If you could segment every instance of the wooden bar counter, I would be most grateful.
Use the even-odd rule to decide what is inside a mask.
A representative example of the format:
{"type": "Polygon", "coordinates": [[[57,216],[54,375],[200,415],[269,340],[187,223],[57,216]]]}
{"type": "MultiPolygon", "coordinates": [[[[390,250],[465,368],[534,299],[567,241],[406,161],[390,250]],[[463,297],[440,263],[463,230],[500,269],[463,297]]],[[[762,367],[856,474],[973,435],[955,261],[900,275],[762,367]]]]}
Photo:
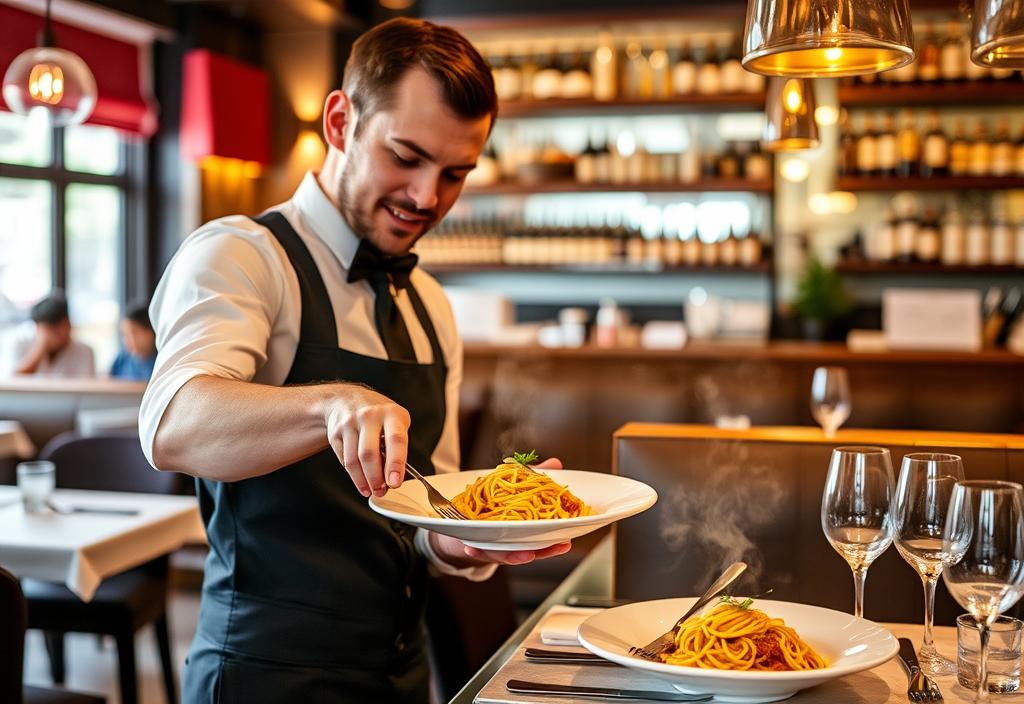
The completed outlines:
{"type": "MultiPolygon", "coordinates": [[[[1024,437],[1012,435],[854,429],[840,431],[835,438],[826,438],[818,428],[768,427],[729,431],[701,425],[669,425],[630,423],[615,432],[614,448],[615,472],[650,484],[660,495],[654,508],[616,525],[615,596],[636,600],[697,593],[728,563],[740,559],[751,565],[739,590],[754,594],[773,588],[773,597],[849,611],[854,600],[851,570],[825,539],[820,522],[821,499],[832,448],[844,445],[872,445],[890,448],[895,479],[904,454],[929,450],[955,453],[963,457],[966,478],[1024,481],[1024,437]]],[[[877,621],[919,622],[923,613],[923,588],[917,574],[891,546],[868,570],[865,615],[877,621]]],[[[936,622],[950,625],[962,609],[953,602],[940,581],[936,607],[936,622]]]]}

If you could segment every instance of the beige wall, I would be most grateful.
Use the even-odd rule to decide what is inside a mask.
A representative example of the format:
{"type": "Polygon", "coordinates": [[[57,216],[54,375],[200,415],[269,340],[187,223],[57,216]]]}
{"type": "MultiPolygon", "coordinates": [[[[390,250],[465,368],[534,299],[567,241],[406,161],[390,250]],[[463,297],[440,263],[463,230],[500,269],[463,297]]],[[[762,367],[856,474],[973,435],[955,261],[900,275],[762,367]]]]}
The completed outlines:
{"type": "Polygon", "coordinates": [[[272,99],[271,114],[273,138],[272,163],[264,172],[258,197],[260,209],[288,199],[306,171],[319,168],[325,153],[321,135],[320,121],[324,98],[336,85],[335,52],[334,38],[328,28],[267,34],[264,47],[268,67],[272,80],[272,99]]]}

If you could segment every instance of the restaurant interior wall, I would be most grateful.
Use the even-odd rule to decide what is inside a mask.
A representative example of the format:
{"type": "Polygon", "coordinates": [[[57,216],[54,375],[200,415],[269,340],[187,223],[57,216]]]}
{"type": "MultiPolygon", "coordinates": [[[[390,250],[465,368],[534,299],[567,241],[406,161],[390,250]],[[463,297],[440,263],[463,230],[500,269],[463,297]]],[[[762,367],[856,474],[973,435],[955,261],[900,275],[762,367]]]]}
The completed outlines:
{"type": "MultiPolygon", "coordinates": [[[[820,125],[822,144],[817,149],[780,155],[776,161],[768,198],[774,247],[763,300],[772,300],[784,312],[793,299],[809,253],[836,264],[858,231],[863,234],[873,226],[896,192],[919,203],[955,204],[958,191],[967,190],[968,203],[1003,203],[1015,221],[1020,219],[1020,196],[1010,189],[1012,178],[995,184],[982,180],[948,185],[895,180],[853,183],[854,193],[836,192],[846,181],[836,179],[839,133],[834,117],[850,98],[850,113],[859,121],[864,113],[894,113],[912,105],[922,126],[926,108],[938,107],[947,133],[958,116],[993,120],[997,114],[1009,116],[1015,135],[1024,129],[1024,95],[1019,75],[993,83],[990,78],[966,83],[980,99],[955,105],[955,89],[942,96],[943,82],[883,82],[864,87],[825,79],[815,81],[818,100],[832,111],[833,120],[820,125]],[[788,166],[803,166],[804,174],[790,178],[788,166]],[[844,209],[821,210],[822,202],[842,205],[844,209]]],[[[585,18],[573,14],[573,4],[559,3],[557,10],[520,2],[478,4],[440,0],[421,3],[421,10],[432,19],[455,24],[497,60],[510,57],[515,44],[535,47],[540,67],[544,58],[543,40],[559,39],[559,53],[594,44],[602,29],[612,32],[621,53],[630,37],[673,33],[672,22],[690,12],[683,34],[698,35],[703,31],[740,31],[735,13],[729,21],[697,13],[692,6],[676,4],[670,9],[653,1],[625,11],[599,2],[585,18]]],[[[674,276],[653,268],[643,277],[629,277],[613,271],[592,271],[588,275],[561,269],[546,273],[545,267],[497,266],[489,263],[481,266],[440,265],[435,268],[445,284],[493,289],[516,301],[520,315],[549,320],[563,306],[581,304],[593,310],[601,293],[613,293],[632,310],[644,316],[680,318],[680,302],[694,285],[729,298],[757,297],[757,276],[726,275],[721,269],[685,270],[674,276]]],[[[968,287],[1007,286],[1019,279],[1021,268],[980,267],[974,270],[891,266],[886,276],[845,268],[846,283],[869,324],[878,325],[881,291],[886,287],[968,287]]],[[[571,100],[534,100],[505,105],[495,133],[496,140],[519,124],[562,123],[566,133],[582,124],[596,125],[644,110],[616,100],[574,108],[571,100]]],[[[549,191],[572,191],[542,182],[534,185],[493,186],[482,189],[468,188],[451,215],[458,217],[478,205],[488,219],[507,202],[506,210],[541,210],[556,197],[549,191]]],[[[950,18],[959,18],[961,29],[969,29],[965,18],[951,2],[913,2],[918,49],[935,32],[941,38],[950,18]]],[[[699,108],[680,99],[677,105],[650,103],[648,112],[712,123],[726,114],[712,106],[699,108]],[[695,109],[710,110],[697,117],[691,115],[695,109]]],[[[693,193],[671,193],[672,188],[657,188],[654,194],[636,186],[630,219],[639,223],[642,210],[659,202],[694,199],[693,193]]],[[[586,185],[576,185],[577,192],[556,196],[591,211],[595,208],[586,198],[606,204],[628,195],[603,186],[584,196],[586,185]]],[[[572,157],[586,141],[581,135],[579,145],[557,144],[572,157]]],[[[759,117],[763,106],[751,105],[751,117],[759,117]]]]}

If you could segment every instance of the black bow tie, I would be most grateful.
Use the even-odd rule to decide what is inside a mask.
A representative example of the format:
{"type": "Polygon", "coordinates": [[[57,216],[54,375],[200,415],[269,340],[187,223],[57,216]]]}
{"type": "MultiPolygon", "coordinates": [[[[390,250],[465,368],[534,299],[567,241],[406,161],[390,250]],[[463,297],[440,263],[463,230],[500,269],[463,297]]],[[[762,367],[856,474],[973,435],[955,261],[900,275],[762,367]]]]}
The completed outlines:
{"type": "Polygon", "coordinates": [[[351,283],[366,279],[372,281],[382,274],[389,278],[396,289],[403,289],[408,286],[411,272],[418,262],[418,255],[410,253],[399,256],[386,256],[367,240],[362,239],[350,265],[347,281],[351,283]]]}

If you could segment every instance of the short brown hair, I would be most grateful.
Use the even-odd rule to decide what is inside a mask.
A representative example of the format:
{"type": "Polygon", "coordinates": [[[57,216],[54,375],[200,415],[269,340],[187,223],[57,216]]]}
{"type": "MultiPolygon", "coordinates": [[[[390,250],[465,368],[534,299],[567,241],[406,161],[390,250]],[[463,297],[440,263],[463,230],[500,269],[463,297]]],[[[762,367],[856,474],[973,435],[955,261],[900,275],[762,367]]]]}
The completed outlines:
{"type": "Polygon", "coordinates": [[[361,117],[356,126],[357,135],[368,117],[390,105],[394,87],[410,68],[421,67],[438,81],[447,104],[460,117],[474,119],[490,115],[492,127],[497,113],[497,97],[490,68],[484,59],[468,40],[454,29],[418,19],[396,18],[383,23],[364,34],[355,42],[344,70],[343,89],[361,117]]]}

